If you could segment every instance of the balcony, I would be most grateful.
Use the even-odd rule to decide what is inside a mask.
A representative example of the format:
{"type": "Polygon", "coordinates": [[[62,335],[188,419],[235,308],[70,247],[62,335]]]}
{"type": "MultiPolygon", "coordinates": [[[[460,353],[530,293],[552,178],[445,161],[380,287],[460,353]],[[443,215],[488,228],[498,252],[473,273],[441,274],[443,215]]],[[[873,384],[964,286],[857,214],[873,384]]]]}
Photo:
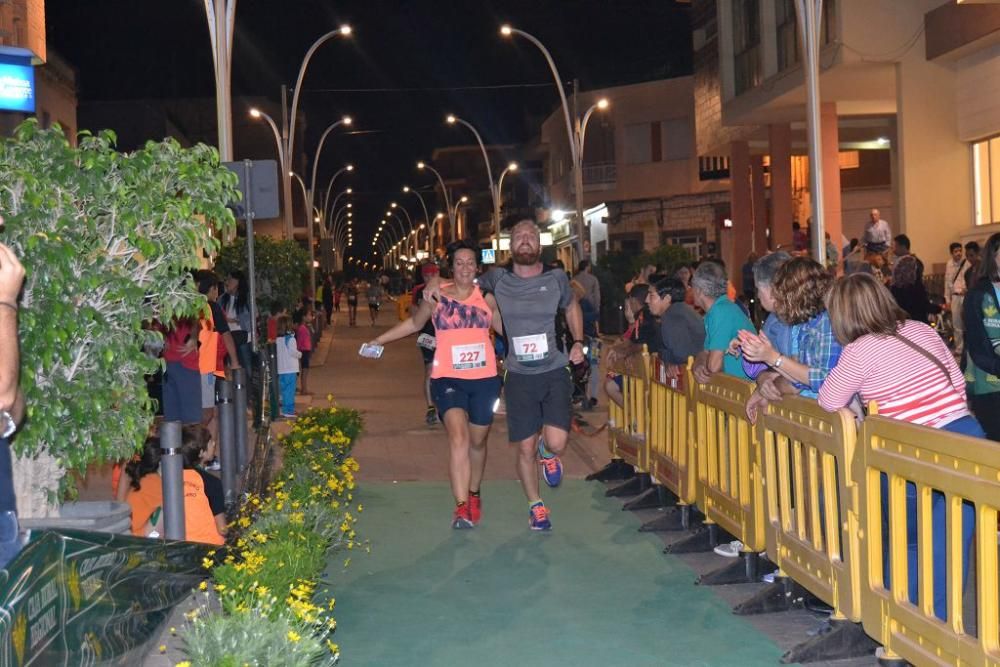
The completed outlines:
{"type": "MultiPolygon", "coordinates": [[[[605,163],[594,163],[584,164],[582,170],[582,178],[584,187],[584,191],[603,191],[616,189],[617,183],[617,168],[615,163],[611,162],[605,163]]],[[[575,185],[571,172],[568,176],[570,194],[575,193],[575,185]]]]}

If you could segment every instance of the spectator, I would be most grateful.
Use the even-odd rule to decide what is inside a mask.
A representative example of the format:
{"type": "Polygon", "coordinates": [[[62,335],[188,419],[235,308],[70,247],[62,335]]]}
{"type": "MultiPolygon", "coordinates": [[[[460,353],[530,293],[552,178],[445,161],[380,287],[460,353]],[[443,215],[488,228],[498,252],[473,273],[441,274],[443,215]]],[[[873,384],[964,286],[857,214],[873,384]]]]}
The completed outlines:
{"type": "Polygon", "coordinates": [[[633,286],[641,284],[649,284],[649,277],[656,273],[656,266],[651,264],[647,264],[642,266],[638,274],[626,284],[625,289],[626,294],[630,294],[633,286]]]}
{"type": "Polygon", "coordinates": [[[700,383],[707,383],[713,374],[721,371],[727,374],[744,379],[749,379],[739,360],[734,356],[727,353],[731,342],[741,330],[752,330],[753,326],[747,315],[727,294],[727,279],[725,270],[721,264],[710,261],[704,261],[698,266],[692,279],[692,283],[696,305],[701,307],[705,313],[704,323],[706,332],[705,349],[697,357],[693,368],[695,379],[700,383]]]}
{"type": "Polygon", "coordinates": [[[870,213],[870,219],[866,224],[862,238],[862,242],[867,252],[877,254],[883,255],[887,253],[889,249],[889,244],[892,239],[892,233],[889,224],[881,218],[879,210],[873,208],[870,213]]]}
{"type": "MultiPolygon", "coordinates": [[[[791,354],[791,346],[792,326],[782,320],[776,311],[773,283],[778,270],[793,257],[787,252],[780,250],[764,256],[754,264],[756,290],[761,307],[769,313],[763,324],[761,331],[771,343],[777,352],[787,355],[791,354]]],[[[748,407],[759,405],[761,401],[779,401],[783,393],[776,383],[781,374],[763,365],[744,362],[744,369],[748,376],[756,382],[755,392],[756,396],[752,396],[748,407]]]]}
{"type": "MultiPolygon", "coordinates": [[[[844,347],[839,361],[820,389],[818,399],[821,407],[830,412],[847,406],[858,393],[864,403],[876,402],[881,416],[970,436],[984,437],[983,429],[967,408],[965,382],[953,356],[939,335],[928,325],[910,320],[894,301],[889,291],[870,276],[859,274],[837,280],[826,300],[835,336],[844,347]]],[[[943,494],[934,491],[931,502],[934,593],[934,610],[939,619],[946,620],[945,579],[945,503],[943,494]]],[[[906,491],[909,600],[917,604],[916,547],[916,487],[908,481],[906,491]]],[[[963,573],[967,570],[968,549],[973,529],[972,507],[963,506],[963,573]]],[[[887,535],[888,481],[882,473],[883,535],[887,535]]],[[[889,588],[888,568],[884,559],[885,584],[889,588]]]]}
{"type": "Polygon", "coordinates": [[[300,385],[300,393],[304,396],[308,396],[313,394],[308,390],[308,375],[313,347],[312,333],[306,321],[307,314],[311,312],[300,310],[293,314],[292,320],[295,332],[296,344],[298,350],[301,354],[300,361],[300,371],[299,375],[300,385]]]}
{"type": "Polygon", "coordinates": [[[199,366],[201,377],[202,422],[208,429],[212,437],[211,444],[208,453],[212,461],[209,465],[209,469],[218,470],[220,466],[215,458],[215,444],[218,440],[218,426],[215,407],[215,377],[225,377],[225,360],[228,355],[231,368],[239,368],[240,366],[233,338],[228,325],[224,311],[217,302],[219,293],[219,282],[215,274],[205,270],[198,275],[198,291],[206,297],[211,313],[211,318],[202,320],[198,337],[199,347],[199,366]]]}
{"type": "Polygon", "coordinates": [[[281,411],[281,416],[285,418],[292,418],[296,417],[295,408],[295,392],[299,367],[299,360],[302,356],[297,346],[296,333],[287,316],[282,316],[278,318],[277,326],[279,337],[276,343],[277,353],[277,368],[279,384],[281,411]]]}
{"type": "MultiPolygon", "coordinates": [[[[656,320],[645,303],[649,289],[649,284],[637,284],[630,290],[624,306],[626,317],[631,323],[619,343],[609,349],[606,355],[606,362],[609,367],[628,360],[641,352],[643,345],[652,353],[661,348],[656,320]]],[[[622,384],[621,374],[609,370],[605,390],[610,400],[619,406],[623,407],[622,384]]]]}
{"type": "MultiPolygon", "coordinates": [[[[775,314],[785,323],[792,326],[787,353],[777,349],[765,333],[758,336],[750,334],[741,337],[743,356],[749,361],[766,364],[784,378],[776,385],[785,394],[797,393],[814,399],[830,371],[837,365],[842,349],[834,334],[824,300],[834,280],[825,268],[810,258],[793,258],[778,269],[773,284],[775,314]]],[[[748,416],[755,422],[756,413],[751,407],[761,408],[767,405],[767,399],[759,394],[748,402],[748,416]]]]}
{"type": "Polygon", "coordinates": [[[24,269],[16,256],[6,245],[0,244],[0,567],[5,567],[21,549],[13,479],[11,450],[9,440],[22,420],[25,409],[24,398],[19,388],[19,346],[17,330],[18,297],[24,278],[24,269]]]}
{"type": "Polygon", "coordinates": [[[151,436],[146,439],[143,452],[126,464],[123,477],[128,485],[124,500],[131,508],[131,530],[133,535],[140,537],[149,537],[153,526],[159,524],[159,514],[163,506],[162,483],[159,472],[161,454],[159,437],[151,436]]]}
{"type": "Polygon", "coordinates": [[[585,296],[599,315],[601,308],[601,294],[599,281],[593,274],[591,260],[585,259],[579,262],[577,274],[573,278],[585,289],[585,296]]]}
{"type": "Polygon", "coordinates": [[[322,303],[325,314],[325,323],[330,326],[332,314],[334,309],[335,294],[335,290],[331,276],[327,275],[323,280],[322,289],[322,303]]]}
{"type": "Polygon", "coordinates": [[[808,251],[808,238],[806,233],[801,229],[801,225],[797,222],[792,222],[793,237],[793,252],[804,252],[808,251]]]}
{"type": "Polygon", "coordinates": [[[698,355],[704,349],[705,327],[702,318],[689,306],[685,303],[686,289],[682,282],[675,278],[665,278],[656,282],[648,291],[646,302],[650,313],[660,319],[660,346],[658,350],[660,359],[666,370],[666,379],[675,380],[684,376],[682,369],[686,367],[689,359],[698,355]]]}
{"type": "Polygon", "coordinates": [[[923,280],[923,264],[916,256],[910,253],[910,241],[905,235],[899,235],[894,240],[894,253],[897,259],[892,271],[891,293],[900,307],[908,313],[910,319],[925,323],[929,322],[928,314],[941,311],[938,307],[931,304],[923,280]]]}
{"type": "Polygon", "coordinates": [[[241,271],[232,271],[226,279],[224,292],[219,299],[219,304],[225,314],[235,347],[239,364],[249,374],[253,366],[252,357],[252,337],[254,329],[254,324],[250,307],[248,286],[241,271]]]}
{"type": "MultiPolygon", "coordinates": [[[[183,458],[183,478],[185,540],[221,546],[225,541],[219,527],[220,517],[213,515],[213,509],[207,494],[203,477],[206,473],[198,470],[199,463],[205,458],[207,430],[199,426],[188,426],[182,430],[181,454],[183,458]]],[[[164,533],[162,512],[154,509],[149,519],[140,531],[141,535],[149,535],[153,530],[160,535],[164,533]]],[[[145,479],[152,489],[156,481],[148,473],[141,479],[145,479]]],[[[224,527],[224,515],[222,515],[222,524],[224,527]]],[[[151,444],[147,440],[147,448],[151,444]]]]}
{"type": "Polygon", "coordinates": [[[826,269],[836,274],[836,269],[839,262],[839,253],[836,244],[834,244],[828,231],[825,235],[826,265],[826,269]]]}
{"type": "Polygon", "coordinates": [[[967,292],[969,287],[976,284],[979,271],[981,258],[979,242],[971,241],[965,244],[965,255],[967,262],[967,267],[964,272],[960,272],[959,278],[956,278],[956,283],[963,292],[967,292]]]}
{"type": "Polygon", "coordinates": [[[950,258],[946,265],[944,285],[944,299],[950,310],[952,317],[954,344],[953,348],[957,356],[962,356],[964,335],[963,306],[967,288],[964,278],[964,273],[968,265],[968,261],[963,255],[963,248],[960,243],[954,242],[949,245],[950,258]]]}
{"type": "Polygon", "coordinates": [[[986,243],[978,279],[968,291],[963,303],[963,312],[953,312],[953,319],[965,321],[967,357],[963,361],[971,408],[991,440],[1000,441],[1000,294],[997,289],[1000,279],[997,254],[1000,250],[1000,232],[990,236],[986,243]]]}

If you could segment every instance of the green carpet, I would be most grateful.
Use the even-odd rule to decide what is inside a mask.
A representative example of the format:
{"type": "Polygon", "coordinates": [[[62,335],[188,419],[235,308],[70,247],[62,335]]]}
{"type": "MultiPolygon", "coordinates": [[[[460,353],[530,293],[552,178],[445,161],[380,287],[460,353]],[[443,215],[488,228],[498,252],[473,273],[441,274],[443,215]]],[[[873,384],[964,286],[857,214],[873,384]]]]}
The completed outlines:
{"type": "Polygon", "coordinates": [[[351,564],[344,570],[342,554],[330,565],[328,576],[336,595],[337,640],[345,667],[379,665],[490,667],[495,665],[656,666],[768,665],[777,663],[781,650],[737,616],[710,590],[693,585],[694,573],[676,558],[663,555],[659,538],[637,532],[637,518],[620,510],[620,501],[604,498],[601,484],[567,480],[559,490],[543,490],[555,527],[548,535],[527,530],[527,507],[517,482],[491,482],[483,487],[483,524],[472,531],[453,531],[449,526],[451,496],[446,483],[364,483],[357,495],[365,507],[358,526],[360,536],[371,541],[371,553],[350,551],[351,564]]]}

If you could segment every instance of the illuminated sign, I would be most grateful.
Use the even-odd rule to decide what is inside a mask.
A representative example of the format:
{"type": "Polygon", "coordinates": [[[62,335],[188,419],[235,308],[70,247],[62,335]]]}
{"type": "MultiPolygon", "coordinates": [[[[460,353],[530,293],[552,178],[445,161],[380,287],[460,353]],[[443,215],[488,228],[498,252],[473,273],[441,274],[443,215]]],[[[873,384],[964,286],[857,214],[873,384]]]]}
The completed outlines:
{"type": "Polygon", "coordinates": [[[0,58],[0,110],[15,111],[30,113],[35,112],[35,76],[34,69],[28,58],[19,58],[4,56],[0,58]]]}
{"type": "Polygon", "coordinates": [[[492,264],[496,261],[494,249],[482,249],[482,264],[492,264]]]}

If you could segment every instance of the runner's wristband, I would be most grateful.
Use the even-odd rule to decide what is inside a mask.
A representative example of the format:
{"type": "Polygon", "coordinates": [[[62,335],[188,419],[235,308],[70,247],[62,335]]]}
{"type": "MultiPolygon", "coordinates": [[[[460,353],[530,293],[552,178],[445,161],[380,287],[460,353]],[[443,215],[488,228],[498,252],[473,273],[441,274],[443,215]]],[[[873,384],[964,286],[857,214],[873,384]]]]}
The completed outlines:
{"type": "Polygon", "coordinates": [[[575,339],[573,342],[573,344],[577,344],[578,343],[582,345],[585,345],[585,341],[581,339],[575,339]]]}

